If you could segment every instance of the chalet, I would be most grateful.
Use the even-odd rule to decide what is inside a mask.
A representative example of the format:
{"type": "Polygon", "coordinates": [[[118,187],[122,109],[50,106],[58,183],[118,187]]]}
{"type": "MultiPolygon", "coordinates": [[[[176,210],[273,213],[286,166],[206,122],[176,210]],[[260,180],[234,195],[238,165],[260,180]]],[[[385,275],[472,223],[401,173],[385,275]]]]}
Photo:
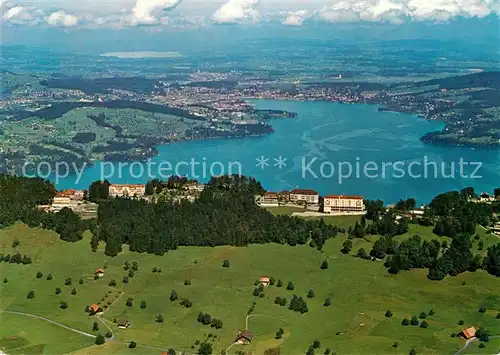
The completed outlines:
{"type": "Polygon", "coordinates": [[[474,338],[476,333],[476,330],[473,326],[462,331],[459,335],[465,339],[468,340],[474,338]]]}
{"type": "Polygon", "coordinates": [[[355,212],[363,212],[365,207],[362,196],[356,196],[334,195],[328,195],[324,197],[323,208],[323,213],[331,213],[332,211],[355,212]]]}
{"type": "Polygon", "coordinates": [[[247,330],[243,331],[239,330],[236,335],[236,337],[234,341],[235,344],[250,344],[253,338],[253,337],[252,333],[247,330]]]}
{"type": "Polygon", "coordinates": [[[270,278],[266,276],[261,276],[259,279],[260,285],[264,286],[262,287],[266,287],[268,286],[270,282],[270,278]]]}
{"type": "Polygon", "coordinates": [[[113,184],[109,186],[109,196],[112,197],[135,197],[133,196],[142,197],[145,193],[145,185],[137,184],[113,184]]]}
{"type": "Polygon", "coordinates": [[[125,319],[121,319],[117,321],[117,327],[120,329],[127,329],[130,325],[129,321],[125,319]]]}
{"type": "Polygon", "coordinates": [[[289,197],[291,202],[296,203],[305,203],[313,205],[315,205],[319,204],[319,195],[317,191],[306,189],[295,189],[291,191],[290,192],[289,197]]]}
{"type": "Polygon", "coordinates": [[[95,270],[95,275],[97,275],[99,277],[103,277],[104,275],[104,270],[103,268],[99,268],[95,270]]]}

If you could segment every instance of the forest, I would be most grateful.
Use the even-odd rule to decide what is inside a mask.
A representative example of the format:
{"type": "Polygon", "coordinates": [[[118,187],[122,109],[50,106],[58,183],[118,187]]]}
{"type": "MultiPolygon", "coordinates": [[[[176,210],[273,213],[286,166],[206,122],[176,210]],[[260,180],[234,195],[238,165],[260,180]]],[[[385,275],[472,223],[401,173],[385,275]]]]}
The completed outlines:
{"type": "Polygon", "coordinates": [[[242,246],[258,243],[274,243],[294,245],[305,244],[311,239],[314,247],[321,249],[327,239],[335,237],[338,231],[336,227],[328,225],[321,220],[315,221],[286,216],[275,216],[256,205],[254,196],[263,189],[255,180],[237,176],[212,178],[198,199],[194,202],[181,201],[152,204],[144,201],[129,199],[106,199],[101,202],[98,215],[98,228],[92,240],[106,242],[106,255],[114,256],[121,252],[123,244],[129,244],[132,251],[153,253],[160,255],[179,246],[212,246],[225,245],[242,246]]]}

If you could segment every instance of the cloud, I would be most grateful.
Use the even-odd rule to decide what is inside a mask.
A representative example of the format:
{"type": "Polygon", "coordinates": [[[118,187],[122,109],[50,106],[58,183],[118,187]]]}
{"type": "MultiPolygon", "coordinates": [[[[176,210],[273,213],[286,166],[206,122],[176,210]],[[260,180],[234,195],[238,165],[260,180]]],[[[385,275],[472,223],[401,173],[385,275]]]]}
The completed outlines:
{"type": "Polygon", "coordinates": [[[57,11],[52,13],[48,16],[46,21],[48,25],[59,27],[73,27],[77,25],[78,25],[78,19],[76,16],[69,14],[62,10],[57,11]]]}
{"type": "Polygon", "coordinates": [[[481,18],[489,15],[493,13],[499,13],[499,7],[495,5],[495,0],[341,0],[327,6],[320,12],[319,17],[330,22],[356,22],[361,21],[382,22],[401,23],[408,20],[413,21],[447,21],[459,16],[464,17],[477,17],[481,18]]]}
{"type": "Polygon", "coordinates": [[[308,10],[300,10],[296,11],[288,12],[288,13],[286,17],[282,22],[282,24],[292,26],[301,26],[305,20],[305,16],[308,14],[308,10]]]}
{"type": "Polygon", "coordinates": [[[1,5],[6,5],[2,9],[3,13],[2,20],[8,23],[19,25],[28,25],[30,26],[38,24],[43,20],[44,14],[41,10],[37,8],[32,6],[28,7],[19,6],[19,5],[14,6],[4,1],[1,5]]]}
{"type": "Polygon", "coordinates": [[[224,4],[215,12],[213,16],[213,20],[218,23],[234,23],[244,21],[255,21],[259,18],[259,13],[257,8],[261,0],[230,0],[224,4]]]}
{"type": "Polygon", "coordinates": [[[132,24],[139,25],[153,25],[158,24],[166,20],[160,21],[162,12],[172,9],[179,5],[182,0],[136,0],[130,19],[132,24]]]}

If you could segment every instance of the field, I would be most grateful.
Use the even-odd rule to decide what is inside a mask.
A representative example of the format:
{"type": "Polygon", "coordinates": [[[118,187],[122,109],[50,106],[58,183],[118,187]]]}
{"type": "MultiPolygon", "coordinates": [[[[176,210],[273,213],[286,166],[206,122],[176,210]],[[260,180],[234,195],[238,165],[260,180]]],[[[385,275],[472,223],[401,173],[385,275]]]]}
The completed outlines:
{"type": "MultiPolygon", "coordinates": [[[[87,333],[103,334],[108,330],[102,322],[98,332],[92,332],[92,325],[97,319],[84,313],[85,307],[93,303],[109,306],[101,318],[113,330],[114,338],[101,346],[93,345],[93,339],[38,319],[6,313],[1,313],[0,348],[9,353],[50,354],[158,354],[170,348],[194,354],[198,347],[194,344],[207,340],[213,344],[215,355],[226,349],[229,355],[241,350],[260,355],[269,349],[280,348],[282,355],[302,355],[316,338],[322,344],[316,354],[322,354],[327,347],[341,354],[379,353],[390,354],[407,354],[412,347],[420,354],[451,354],[464,345],[461,339],[449,336],[467,326],[484,326],[495,335],[500,335],[500,321],[494,318],[500,310],[500,282],[486,272],[466,273],[437,282],[428,281],[425,269],[390,275],[380,262],[367,261],[339,253],[345,236],[340,235],[328,241],[322,253],[308,246],[254,245],[248,247],[180,248],[161,256],[131,253],[126,246],[119,256],[112,258],[103,255],[103,244],[95,254],[90,248],[90,234],[86,234],[82,241],[71,243],[60,241],[55,233],[19,225],[0,231],[1,254],[13,254],[12,241],[17,237],[21,244],[14,249],[33,258],[31,265],[0,263],[1,276],[9,282],[0,284],[0,309],[38,315],[87,333]],[[274,285],[265,289],[263,298],[253,297],[254,281],[265,274],[283,281],[285,287],[290,280],[296,286],[293,291],[274,285]],[[303,315],[273,303],[276,296],[285,297],[289,302],[293,295],[302,296],[307,302],[309,311],[303,315]],[[427,317],[428,329],[400,325],[402,319],[434,309],[435,315],[427,317]],[[231,345],[237,330],[245,328],[246,323],[255,337],[249,346],[231,345]],[[198,312],[205,312],[223,321],[223,327],[219,330],[197,323],[198,312]],[[125,261],[138,263],[139,268],[126,284],[121,281],[127,273],[123,267],[125,261]],[[193,303],[190,309],[168,299],[172,290],[193,303]],[[118,330],[114,318],[129,320],[129,329],[118,330]],[[93,279],[94,269],[105,267],[105,276],[98,280],[93,279]],[[284,329],[283,339],[275,340],[275,334],[280,327],[284,329]],[[132,340],[137,342],[137,348],[128,350],[127,345],[132,340]],[[154,322],[158,314],[164,315],[164,323],[154,322]],[[255,309],[247,320],[247,312],[255,301],[255,309]],[[32,290],[36,293],[34,299],[27,299],[27,293],[32,290]],[[323,260],[328,260],[328,269],[320,270],[323,260]],[[222,268],[225,259],[231,260],[230,268],[222,268]],[[306,298],[309,288],[314,291],[314,298],[306,298]],[[68,309],[59,308],[61,300],[67,302],[68,309]],[[394,316],[387,319],[384,314],[389,308],[394,316]],[[328,296],[332,305],[326,308],[323,303],[328,296]],[[107,286],[113,278],[117,283],[116,287],[107,286]],[[131,307],[125,305],[128,298],[134,299],[131,307]],[[72,278],[72,285],[65,285],[65,278],[72,278]],[[61,294],[55,295],[56,286],[62,289],[61,294]],[[486,313],[477,312],[480,307],[486,307],[486,313]],[[139,307],[142,300],[146,302],[146,309],[139,307]],[[43,272],[43,277],[36,278],[37,271],[43,272]],[[184,280],[190,280],[192,285],[184,286],[184,280]],[[161,272],[152,272],[153,267],[160,268],[161,272]],[[52,280],[45,279],[48,274],[53,276],[52,280]],[[464,319],[463,327],[456,323],[464,319]],[[77,295],[70,294],[74,287],[77,295]]],[[[494,353],[500,351],[498,339],[492,339],[484,350],[474,344],[465,353],[494,353]]],[[[412,225],[409,235],[419,232],[424,239],[433,236],[429,228],[412,225]]],[[[355,240],[354,252],[362,245],[368,250],[376,237],[355,240]]],[[[495,242],[496,237],[483,233],[485,246],[495,242]]]]}

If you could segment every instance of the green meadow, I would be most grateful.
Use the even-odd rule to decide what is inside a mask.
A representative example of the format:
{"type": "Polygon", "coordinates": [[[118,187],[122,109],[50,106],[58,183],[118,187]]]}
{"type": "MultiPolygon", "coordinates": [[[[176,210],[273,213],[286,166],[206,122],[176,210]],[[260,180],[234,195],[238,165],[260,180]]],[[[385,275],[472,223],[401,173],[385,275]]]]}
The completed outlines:
{"type": "MultiPolygon", "coordinates": [[[[294,247],[272,244],[243,247],[183,247],[161,256],[129,252],[127,245],[117,257],[111,258],[104,255],[104,244],[95,252],[91,252],[89,232],[81,241],[74,243],[62,242],[55,233],[18,224],[0,231],[0,246],[4,255],[18,253],[30,255],[34,263],[28,265],[0,263],[1,276],[8,281],[0,283],[0,309],[38,315],[87,333],[103,335],[109,330],[99,321],[99,331],[93,331],[92,326],[97,317],[86,314],[85,307],[96,302],[106,308],[101,318],[113,331],[115,337],[102,346],[94,345],[93,339],[41,320],[14,314],[0,313],[0,349],[10,354],[24,353],[33,354],[158,354],[170,348],[192,354],[196,353],[199,343],[206,341],[213,345],[213,354],[218,354],[227,349],[227,354],[235,354],[239,351],[261,355],[266,354],[303,355],[314,340],[319,340],[322,346],[315,352],[322,355],[327,347],[339,354],[364,354],[368,353],[407,354],[414,348],[418,354],[451,354],[464,346],[463,340],[450,336],[468,326],[485,327],[494,335],[500,335],[500,320],[495,317],[500,311],[500,281],[483,271],[469,272],[437,282],[428,280],[426,270],[415,270],[394,275],[389,274],[381,261],[367,261],[339,252],[346,237],[342,234],[328,241],[322,252],[307,245],[294,247]],[[301,296],[307,301],[308,313],[300,314],[273,303],[276,297],[285,297],[289,303],[293,295],[301,296]],[[264,297],[253,297],[254,282],[264,275],[283,281],[284,287],[270,286],[264,290],[264,297]],[[432,310],[436,313],[427,316],[428,328],[401,325],[401,319],[432,310]],[[250,345],[231,345],[237,330],[245,329],[246,324],[255,337],[250,345]],[[198,312],[203,312],[223,321],[223,327],[217,330],[197,322],[198,312]],[[192,307],[186,308],[168,298],[174,289],[180,298],[187,298],[192,302],[192,307]],[[138,268],[125,284],[123,278],[130,270],[124,270],[124,262],[138,262],[138,268]],[[131,323],[128,329],[118,329],[114,319],[126,319],[131,323]],[[94,270],[102,267],[106,271],[102,278],[94,281],[94,270]],[[284,333],[282,339],[275,339],[276,330],[283,327],[284,333]],[[329,269],[323,270],[319,267],[324,260],[328,260],[329,269]],[[137,342],[137,348],[131,350],[126,346],[131,341],[137,342]],[[230,268],[222,268],[223,260],[230,260],[230,268]],[[11,247],[15,237],[21,242],[16,248],[11,247]],[[331,299],[331,306],[323,306],[326,297],[331,299]],[[295,285],[294,290],[286,290],[289,281],[295,285]],[[35,291],[35,298],[26,298],[29,291],[35,291]],[[67,302],[68,309],[60,309],[60,302],[67,302]],[[160,313],[164,319],[163,324],[155,321],[160,313]],[[393,314],[392,318],[384,316],[388,308],[393,314]],[[253,311],[247,320],[248,309],[253,306],[253,311]],[[111,280],[116,280],[116,286],[108,286],[111,280]],[[66,278],[71,278],[71,285],[65,285],[66,278]],[[311,288],[315,297],[306,296],[311,288]],[[146,301],[146,308],[140,308],[141,301],[146,301]],[[486,308],[485,314],[478,311],[482,307],[486,308]],[[125,305],[130,297],[133,305],[125,305]],[[62,293],[54,294],[58,286],[62,293]],[[37,278],[39,270],[44,276],[37,278]],[[162,272],[152,272],[155,267],[162,272]]],[[[498,339],[491,339],[484,350],[473,344],[465,353],[497,353],[500,349],[498,339]]],[[[412,225],[407,236],[418,233],[424,238],[446,239],[433,235],[430,228],[412,225]]],[[[354,239],[353,255],[362,246],[369,252],[376,238],[354,239]]],[[[499,241],[496,237],[477,230],[486,246],[499,241]]]]}

